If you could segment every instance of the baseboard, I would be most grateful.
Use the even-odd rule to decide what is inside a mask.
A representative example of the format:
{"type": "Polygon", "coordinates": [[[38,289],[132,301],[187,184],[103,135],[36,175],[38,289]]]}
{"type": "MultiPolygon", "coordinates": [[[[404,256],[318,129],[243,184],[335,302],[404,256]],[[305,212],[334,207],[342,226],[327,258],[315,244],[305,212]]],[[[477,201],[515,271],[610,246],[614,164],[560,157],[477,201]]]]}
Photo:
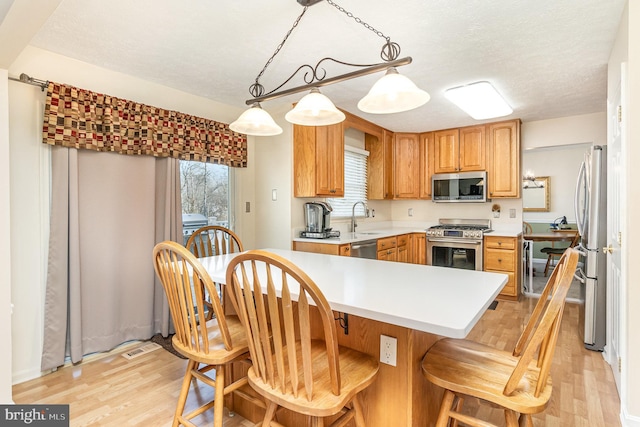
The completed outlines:
{"type": "Polygon", "coordinates": [[[621,425],[624,427],[640,427],[640,416],[636,416],[632,415],[627,412],[626,407],[621,405],[621,412],[620,417],[621,425]]]}

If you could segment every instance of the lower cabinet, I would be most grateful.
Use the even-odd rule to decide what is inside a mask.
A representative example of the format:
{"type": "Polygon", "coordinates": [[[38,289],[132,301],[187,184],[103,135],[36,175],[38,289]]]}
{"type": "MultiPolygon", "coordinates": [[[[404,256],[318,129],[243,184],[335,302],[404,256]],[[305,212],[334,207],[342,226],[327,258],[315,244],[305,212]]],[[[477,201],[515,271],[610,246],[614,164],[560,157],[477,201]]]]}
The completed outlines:
{"type": "MultiPolygon", "coordinates": [[[[379,260],[403,262],[407,263],[426,264],[426,233],[411,233],[378,239],[377,242],[377,259],[379,260]]],[[[351,256],[351,244],[335,244],[294,241],[292,246],[293,250],[298,251],[311,252],[332,255],[351,256]]]]}
{"type": "Polygon", "coordinates": [[[411,241],[411,263],[418,264],[426,265],[426,233],[412,233],[410,243],[411,241]]]}
{"type": "Polygon", "coordinates": [[[318,253],[331,255],[351,256],[351,244],[343,244],[339,245],[335,244],[315,243],[307,242],[301,242],[293,241],[293,250],[298,251],[318,253]]]}
{"type": "Polygon", "coordinates": [[[509,276],[508,281],[499,295],[501,299],[517,300],[520,296],[522,259],[522,236],[517,237],[485,236],[484,241],[484,271],[491,272],[504,273],[509,276]]]}
{"type": "Polygon", "coordinates": [[[377,260],[393,261],[397,261],[397,235],[392,237],[384,238],[377,240],[377,260]]]}

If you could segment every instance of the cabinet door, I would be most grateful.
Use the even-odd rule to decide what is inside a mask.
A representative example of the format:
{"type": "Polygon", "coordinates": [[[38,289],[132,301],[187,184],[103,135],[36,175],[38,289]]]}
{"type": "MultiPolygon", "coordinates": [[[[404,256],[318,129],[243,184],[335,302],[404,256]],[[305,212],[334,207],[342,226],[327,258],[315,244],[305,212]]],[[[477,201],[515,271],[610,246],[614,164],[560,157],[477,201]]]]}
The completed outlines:
{"type": "Polygon", "coordinates": [[[339,197],[344,196],[344,136],[342,123],[334,125],[316,127],[316,193],[318,196],[339,197]]]}
{"type": "Polygon", "coordinates": [[[486,166],[485,159],[486,148],[485,137],[485,125],[479,126],[466,127],[459,129],[459,171],[484,171],[486,166]]]}
{"type": "Polygon", "coordinates": [[[520,166],[521,162],[520,145],[520,124],[519,120],[511,121],[496,123],[487,125],[488,133],[489,156],[488,163],[488,174],[489,198],[520,198],[521,179],[520,166]]]}
{"type": "Polygon", "coordinates": [[[434,132],[428,132],[420,134],[420,199],[432,199],[431,186],[431,175],[433,174],[434,166],[434,157],[433,153],[434,141],[434,132]]]}
{"type": "Polygon", "coordinates": [[[434,173],[453,173],[458,171],[459,165],[459,133],[458,129],[451,129],[434,132],[434,173]]]}
{"type": "Polygon", "coordinates": [[[369,151],[368,162],[368,182],[367,195],[369,200],[381,200],[393,198],[393,133],[389,132],[385,130],[376,135],[365,133],[365,149],[369,151]]]}
{"type": "Polygon", "coordinates": [[[426,233],[412,233],[412,245],[411,262],[417,264],[426,264],[426,233]]]}
{"type": "Polygon", "coordinates": [[[408,263],[410,262],[409,251],[409,246],[408,244],[406,245],[402,245],[397,247],[397,261],[400,262],[408,263]]]}
{"type": "Polygon", "coordinates": [[[418,199],[420,194],[419,190],[420,156],[420,143],[418,134],[396,133],[394,137],[394,199],[418,199]]]}

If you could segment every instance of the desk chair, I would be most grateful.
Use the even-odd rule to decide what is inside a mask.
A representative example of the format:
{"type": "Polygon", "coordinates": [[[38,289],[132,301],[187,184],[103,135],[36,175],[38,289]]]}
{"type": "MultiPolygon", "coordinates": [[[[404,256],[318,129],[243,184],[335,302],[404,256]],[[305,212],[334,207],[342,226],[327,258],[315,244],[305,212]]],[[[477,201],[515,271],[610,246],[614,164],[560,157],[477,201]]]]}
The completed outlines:
{"type": "MultiPolygon", "coordinates": [[[[547,254],[548,258],[546,263],[544,272],[544,276],[547,277],[548,272],[549,268],[552,264],[553,259],[557,257],[561,257],[563,254],[566,248],[546,247],[541,249],[541,252],[547,254]]],[[[574,238],[571,241],[569,247],[574,248],[577,244],[580,238],[580,236],[576,230],[574,238]]]]}
{"type": "Polygon", "coordinates": [[[249,358],[246,334],[237,316],[225,316],[213,282],[204,268],[193,254],[176,242],[166,241],[156,245],[153,251],[154,267],[165,291],[176,333],[172,339],[172,346],[189,360],[178,400],[173,422],[173,427],[183,424],[190,426],[195,425],[189,420],[214,407],[214,427],[221,427],[223,418],[224,397],[247,383],[247,377],[242,378],[230,385],[226,379],[224,367],[238,361],[245,361],[249,358]],[[187,414],[184,411],[192,379],[196,379],[215,388],[214,400],[187,414]],[[203,288],[207,289],[211,298],[211,305],[216,319],[205,319],[203,288]],[[215,380],[205,374],[215,369],[215,380]]]}
{"type": "Polygon", "coordinates": [[[428,350],[422,362],[423,373],[430,382],[445,389],[436,427],[446,427],[452,418],[454,426],[459,422],[476,427],[485,427],[494,425],[461,412],[465,396],[475,397],[504,408],[507,427],[533,426],[532,415],[545,409],[551,396],[552,387],[549,375],[553,356],[559,332],[567,293],[577,266],[579,254],[575,249],[568,248],[562,256],[548,281],[528,322],[513,351],[506,352],[472,341],[445,338],[439,341],[428,350]]]}
{"type": "Polygon", "coordinates": [[[248,372],[249,385],[267,400],[267,409],[261,426],[280,426],[273,419],[278,408],[282,407],[310,417],[312,427],[323,426],[323,417],[340,416],[331,426],[342,426],[352,419],[357,427],[365,427],[359,393],[374,382],[378,369],[378,362],[376,358],[352,349],[338,347],[334,315],[325,297],[313,281],[299,268],[284,258],[268,252],[256,250],[247,252],[234,258],[228,266],[226,281],[232,301],[248,336],[252,365],[248,372]],[[317,309],[322,323],[313,330],[310,320],[311,302],[317,309]]]}
{"type": "MultiPolygon", "coordinates": [[[[220,226],[205,226],[195,230],[186,243],[186,248],[199,258],[244,251],[240,238],[231,230],[220,226]]],[[[211,319],[213,315],[213,310],[210,297],[205,296],[205,304],[207,315],[207,320],[211,319]]],[[[224,303],[225,301],[221,285],[216,283],[215,287],[219,297],[224,303]]]]}

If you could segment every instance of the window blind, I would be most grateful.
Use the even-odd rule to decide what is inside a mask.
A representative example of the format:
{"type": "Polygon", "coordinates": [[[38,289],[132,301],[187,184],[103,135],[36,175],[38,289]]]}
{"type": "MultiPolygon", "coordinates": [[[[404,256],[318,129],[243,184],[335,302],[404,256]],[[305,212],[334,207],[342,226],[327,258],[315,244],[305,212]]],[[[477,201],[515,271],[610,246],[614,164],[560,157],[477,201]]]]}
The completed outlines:
{"type": "MultiPolygon", "coordinates": [[[[343,198],[329,198],[327,200],[333,209],[332,218],[347,217],[351,217],[353,204],[359,201],[367,202],[367,164],[368,152],[345,144],[344,163],[344,185],[345,189],[343,198]]],[[[355,212],[356,216],[365,216],[365,209],[360,203],[356,208],[355,212]]]]}

